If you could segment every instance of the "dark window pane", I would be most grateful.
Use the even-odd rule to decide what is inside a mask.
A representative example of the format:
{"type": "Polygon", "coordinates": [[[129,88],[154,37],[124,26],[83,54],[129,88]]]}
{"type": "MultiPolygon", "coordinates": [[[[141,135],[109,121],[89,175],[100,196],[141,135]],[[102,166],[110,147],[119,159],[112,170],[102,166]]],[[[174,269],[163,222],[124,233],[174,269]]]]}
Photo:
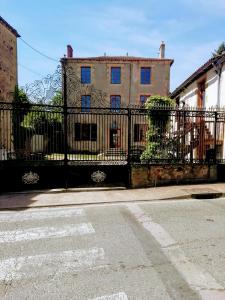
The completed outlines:
{"type": "Polygon", "coordinates": [[[76,141],[80,141],[81,139],[81,124],[79,123],[75,123],[75,139],[76,141]]]}
{"type": "Polygon", "coordinates": [[[91,141],[97,141],[97,124],[91,124],[91,141]]]}
{"type": "Polygon", "coordinates": [[[91,67],[81,67],[81,83],[87,84],[91,83],[91,67]]]}
{"type": "Polygon", "coordinates": [[[89,95],[83,95],[81,99],[81,102],[82,112],[90,112],[91,104],[91,96],[89,95]]]}
{"type": "Polygon", "coordinates": [[[141,95],[140,98],[140,104],[143,106],[145,103],[148,97],[150,97],[150,95],[141,95]]]}
{"type": "Polygon", "coordinates": [[[110,106],[111,104],[111,110],[114,111],[119,111],[121,106],[121,96],[117,96],[119,95],[115,96],[111,96],[111,101],[110,106]]]}
{"type": "Polygon", "coordinates": [[[81,139],[85,141],[91,140],[90,139],[90,124],[82,124],[82,134],[81,139]]]}
{"type": "Polygon", "coordinates": [[[139,140],[139,124],[134,124],[134,142],[140,141],[139,140]]]}
{"type": "Polygon", "coordinates": [[[111,83],[114,84],[120,84],[121,82],[121,68],[119,67],[112,67],[111,70],[111,83]]]}
{"type": "Polygon", "coordinates": [[[141,70],[141,84],[150,84],[151,82],[151,68],[147,67],[142,67],[141,70]]]}

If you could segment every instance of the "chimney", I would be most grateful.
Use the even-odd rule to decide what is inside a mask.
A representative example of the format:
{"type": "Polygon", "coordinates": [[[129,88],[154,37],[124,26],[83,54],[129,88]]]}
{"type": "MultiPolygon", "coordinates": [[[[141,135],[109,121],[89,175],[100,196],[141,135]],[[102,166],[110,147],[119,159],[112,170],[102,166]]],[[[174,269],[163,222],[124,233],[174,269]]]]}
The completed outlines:
{"type": "Polygon", "coordinates": [[[159,57],[160,59],[164,59],[165,57],[165,45],[164,41],[162,41],[159,49],[159,57]]]}
{"type": "Polygon", "coordinates": [[[67,45],[67,58],[73,58],[73,49],[71,45],[67,45]]]}

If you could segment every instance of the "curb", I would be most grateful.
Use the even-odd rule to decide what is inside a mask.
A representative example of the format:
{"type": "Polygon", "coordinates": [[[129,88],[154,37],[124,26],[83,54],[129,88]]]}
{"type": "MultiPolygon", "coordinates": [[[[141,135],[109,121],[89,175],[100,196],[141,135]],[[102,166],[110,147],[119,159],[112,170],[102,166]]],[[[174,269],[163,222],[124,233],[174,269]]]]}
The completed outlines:
{"type": "Polygon", "coordinates": [[[128,188],[124,187],[94,187],[92,188],[76,188],[60,189],[42,190],[30,190],[10,192],[6,192],[0,193],[0,196],[8,195],[23,194],[49,194],[74,192],[80,193],[78,192],[84,192],[103,191],[108,191],[121,190],[125,190],[128,188]]]}
{"type": "Polygon", "coordinates": [[[183,200],[187,200],[192,199],[190,200],[197,199],[202,200],[207,199],[205,200],[212,199],[217,199],[225,196],[225,193],[219,192],[207,192],[205,193],[196,193],[183,195],[167,198],[150,199],[146,200],[132,200],[112,201],[92,202],[80,203],[82,202],[74,203],[66,203],[50,204],[46,204],[34,206],[25,206],[5,207],[0,207],[0,211],[11,210],[21,210],[39,208],[61,207],[74,206],[80,206],[85,205],[89,206],[94,205],[117,204],[124,204],[132,202],[143,203],[145,203],[157,201],[164,201],[183,200]]]}
{"type": "Polygon", "coordinates": [[[0,208],[0,211],[9,210],[23,210],[28,209],[43,208],[58,207],[77,206],[82,206],[88,205],[86,206],[97,205],[114,204],[118,204],[135,203],[133,202],[141,203],[145,203],[157,201],[168,201],[178,200],[191,199],[190,195],[184,195],[182,196],[170,198],[163,198],[144,200],[127,200],[117,201],[113,201],[107,202],[109,201],[96,202],[92,202],[80,203],[82,202],[76,203],[71,203],[51,204],[47,205],[43,204],[44,205],[30,206],[24,206],[10,207],[0,208]]]}

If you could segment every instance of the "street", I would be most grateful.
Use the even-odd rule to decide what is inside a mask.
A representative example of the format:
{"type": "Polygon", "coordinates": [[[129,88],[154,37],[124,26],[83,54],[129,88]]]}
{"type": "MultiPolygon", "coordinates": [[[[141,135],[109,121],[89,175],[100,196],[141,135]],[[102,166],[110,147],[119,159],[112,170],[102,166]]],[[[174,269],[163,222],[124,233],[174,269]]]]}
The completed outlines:
{"type": "Polygon", "coordinates": [[[64,207],[34,208],[20,210],[0,211],[0,299],[82,299],[98,300],[157,299],[225,299],[225,198],[208,200],[197,200],[193,199],[133,202],[108,204],[81,205],[64,207]]]}

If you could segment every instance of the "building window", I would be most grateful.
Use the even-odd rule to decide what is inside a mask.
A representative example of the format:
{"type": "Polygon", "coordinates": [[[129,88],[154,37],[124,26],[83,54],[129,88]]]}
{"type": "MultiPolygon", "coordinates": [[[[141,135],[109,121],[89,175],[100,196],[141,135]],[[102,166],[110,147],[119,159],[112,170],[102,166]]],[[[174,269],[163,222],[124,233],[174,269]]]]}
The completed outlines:
{"type": "Polygon", "coordinates": [[[142,67],[141,70],[141,84],[150,84],[151,82],[151,68],[149,67],[142,67]]]}
{"type": "Polygon", "coordinates": [[[143,106],[144,106],[144,105],[146,102],[147,98],[151,97],[149,96],[151,95],[140,95],[140,105],[143,106]]]}
{"type": "Polygon", "coordinates": [[[147,125],[145,124],[134,124],[134,142],[142,142],[146,141],[146,139],[147,125]]]}
{"type": "Polygon", "coordinates": [[[111,67],[111,84],[120,84],[121,82],[121,68],[119,67],[111,67]]]}
{"type": "Polygon", "coordinates": [[[97,124],[93,123],[83,123],[85,124],[79,123],[75,123],[75,141],[97,141],[97,124]]]}
{"type": "Polygon", "coordinates": [[[113,95],[115,96],[111,96],[110,101],[110,103],[111,111],[115,111],[116,112],[120,110],[121,104],[121,96],[117,95],[113,95]]]}
{"type": "Polygon", "coordinates": [[[91,82],[91,67],[81,67],[81,83],[86,84],[90,84],[91,82]]]}
{"type": "Polygon", "coordinates": [[[90,112],[91,108],[91,96],[89,95],[82,95],[81,100],[81,111],[84,112],[90,112]]]}

